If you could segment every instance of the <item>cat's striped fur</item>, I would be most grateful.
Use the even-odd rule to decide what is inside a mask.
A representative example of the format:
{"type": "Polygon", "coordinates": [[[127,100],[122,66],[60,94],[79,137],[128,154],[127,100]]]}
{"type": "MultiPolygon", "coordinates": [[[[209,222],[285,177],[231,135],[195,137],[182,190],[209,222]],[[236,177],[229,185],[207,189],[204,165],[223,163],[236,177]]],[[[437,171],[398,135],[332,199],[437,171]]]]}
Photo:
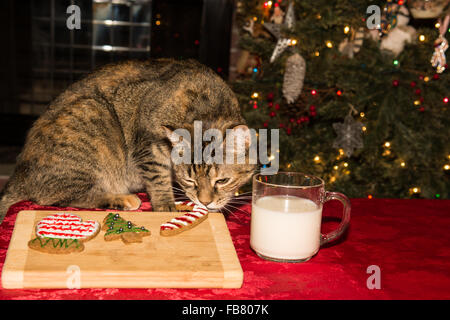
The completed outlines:
{"type": "Polygon", "coordinates": [[[89,208],[110,208],[130,210],[140,207],[140,200],[133,193],[143,190],[149,193],[154,211],[175,211],[172,184],[174,177],[194,202],[211,203],[211,207],[221,207],[233,194],[234,190],[247,181],[253,172],[254,165],[185,165],[173,166],[170,158],[171,144],[164,128],[192,128],[193,120],[202,120],[204,129],[217,128],[223,131],[245,123],[241,116],[236,97],[224,81],[209,69],[194,61],[178,61],[167,59],[158,59],[145,62],[132,61],[107,66],[71,86],[50,104],[48,109],[35,123],[28,134],[25,145],[18,159],[15,171],[5,188],[0,203],[0,222],[10,205],[20,200],[30,200],[42,205],[71,206],[89,208]]]}

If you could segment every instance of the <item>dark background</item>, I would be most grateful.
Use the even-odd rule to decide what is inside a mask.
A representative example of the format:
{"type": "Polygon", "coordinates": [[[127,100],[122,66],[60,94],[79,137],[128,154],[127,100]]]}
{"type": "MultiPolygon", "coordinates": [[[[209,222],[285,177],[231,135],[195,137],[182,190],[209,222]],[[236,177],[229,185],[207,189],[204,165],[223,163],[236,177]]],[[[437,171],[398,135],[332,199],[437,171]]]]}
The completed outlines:
{"type": "Polygon", "coordinates": [[[154,57],[193,58],[209,66],[225,79],[228,75],[233,0],[45,0],[1,0],[0,5],[0,33],[3,44],[0,53],[0,163],[13,163],[23,144],[27,132],[33,122],[45,109],[51,100],[64,90],[68,85],[101,66],[110,62],[129,59],[146,59],[154,57]],[[77,4],[81,9],[81,30],[71,30],[66,27],[66,20],[69,16],[65,9],[72,4],[77,4]],[[120,25],[105,25],[104,20],[121,21],[120,25]],[[105,51],[104,46],[117,47],[117,50],[105,51]]]}

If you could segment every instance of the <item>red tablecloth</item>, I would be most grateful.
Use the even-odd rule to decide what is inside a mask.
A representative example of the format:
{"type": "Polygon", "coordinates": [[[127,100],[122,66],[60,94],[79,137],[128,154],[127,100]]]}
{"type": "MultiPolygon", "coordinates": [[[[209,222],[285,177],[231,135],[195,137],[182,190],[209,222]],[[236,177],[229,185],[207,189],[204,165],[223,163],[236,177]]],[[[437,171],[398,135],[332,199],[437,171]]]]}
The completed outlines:
{"type": "MultiPolygon", "coordinates": [[[[450,299],[450,200],[439,200],[352,199],[352,215],[351,226],[344,240],[321,249],[318,254],[309,261],[301,264],[278,263],[261,260],[249,248],[250,204],[242,206],[240,210],[226,218],[240,262],[244,271],[244,282],[241,289],[139,289],[21,290],[7,290],[0,287],[0,299],[261,299],[450,299]],[[381,289],[367,289],[367,279],[373,273],[367,273],[367,268],[373,264],[380,268],[381,289]]],[[[3,264],[17,213],[21,210],[48,209],[62,210],[61,208],[41,207],[29,202],[20,202],[11,207],[0,229],[0,269],[3,264]]],[[[323,232],[333,228],[338,224],[334,217],[340,217],[341,205],[332,202],[327,204],[324,213],[326,221],[323,226],[323,232]]],[[[143,204],[140,210],[148,211],[151,207],[145,195],[140,195],[143,204]]]]}

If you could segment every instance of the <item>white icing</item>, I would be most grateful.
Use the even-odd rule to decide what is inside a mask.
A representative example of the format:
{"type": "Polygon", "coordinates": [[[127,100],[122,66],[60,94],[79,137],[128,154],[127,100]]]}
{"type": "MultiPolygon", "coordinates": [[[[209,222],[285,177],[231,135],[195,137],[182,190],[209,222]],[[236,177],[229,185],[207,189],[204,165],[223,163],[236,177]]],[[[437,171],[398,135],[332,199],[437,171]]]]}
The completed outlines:
{"type": "Polygon", "coordinates": [[[200,218],[204,215],[202,213],[198,212],[197,212],[191,211],[193,212],[188,212],[191,214],[198,217],[199,218],[200,218]]]}
{"type": "Polygon", "coordinates": [[[201,208],[197,207],[199,208],[194,208],[193,211],[196,212],[204,213],[204,214],[208,213],[208,211],[202,208],[201,208]]]}
{"type": "Polygon", "coordinates": [[[81,222],[81,218],[79,216],[70,214],[57,214],[46,217],[39,222],[36,227],[36,232],[37,236],[43,237],[48,236],[54,238],[66,239],[75,238],[83,238],[88,237],[97,232],[97,231],[100,226],[98,222],[94,221],[89,221],[81,222]],[[53,235],[48,233],[59,233],[59,235],[53,235]]]}
{"type": "Polygon", "coordinates": [[[188,224],[189,223],[181,220],[179,220],[175,218],[174,218],[170,221],[174,223],[179,223],[184,225],[187,226],[188,224]]]}
{"type": "Polygon", "coordinates": [[[175,228],[179,228],[178,226],[169,222],[167,223],[165,223],[160,226],[175,228]]]}

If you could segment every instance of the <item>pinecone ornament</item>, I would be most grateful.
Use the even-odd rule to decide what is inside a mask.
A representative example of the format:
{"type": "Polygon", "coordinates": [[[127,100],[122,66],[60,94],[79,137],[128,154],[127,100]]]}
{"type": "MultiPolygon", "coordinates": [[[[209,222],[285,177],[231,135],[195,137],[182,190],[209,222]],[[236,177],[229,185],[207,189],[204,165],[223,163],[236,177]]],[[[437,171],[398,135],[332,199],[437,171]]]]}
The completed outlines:
{"type": "Polygon", "coordinates": [[[282,89],[283,95],[289,104],[294,102],[299,96],[301,92],[303,87],[306,69],[306,63],[303,57],[299,53],[295,53],[289,57],[286,61],[286,66],[284,76],[283,87],[282,89]]]}

